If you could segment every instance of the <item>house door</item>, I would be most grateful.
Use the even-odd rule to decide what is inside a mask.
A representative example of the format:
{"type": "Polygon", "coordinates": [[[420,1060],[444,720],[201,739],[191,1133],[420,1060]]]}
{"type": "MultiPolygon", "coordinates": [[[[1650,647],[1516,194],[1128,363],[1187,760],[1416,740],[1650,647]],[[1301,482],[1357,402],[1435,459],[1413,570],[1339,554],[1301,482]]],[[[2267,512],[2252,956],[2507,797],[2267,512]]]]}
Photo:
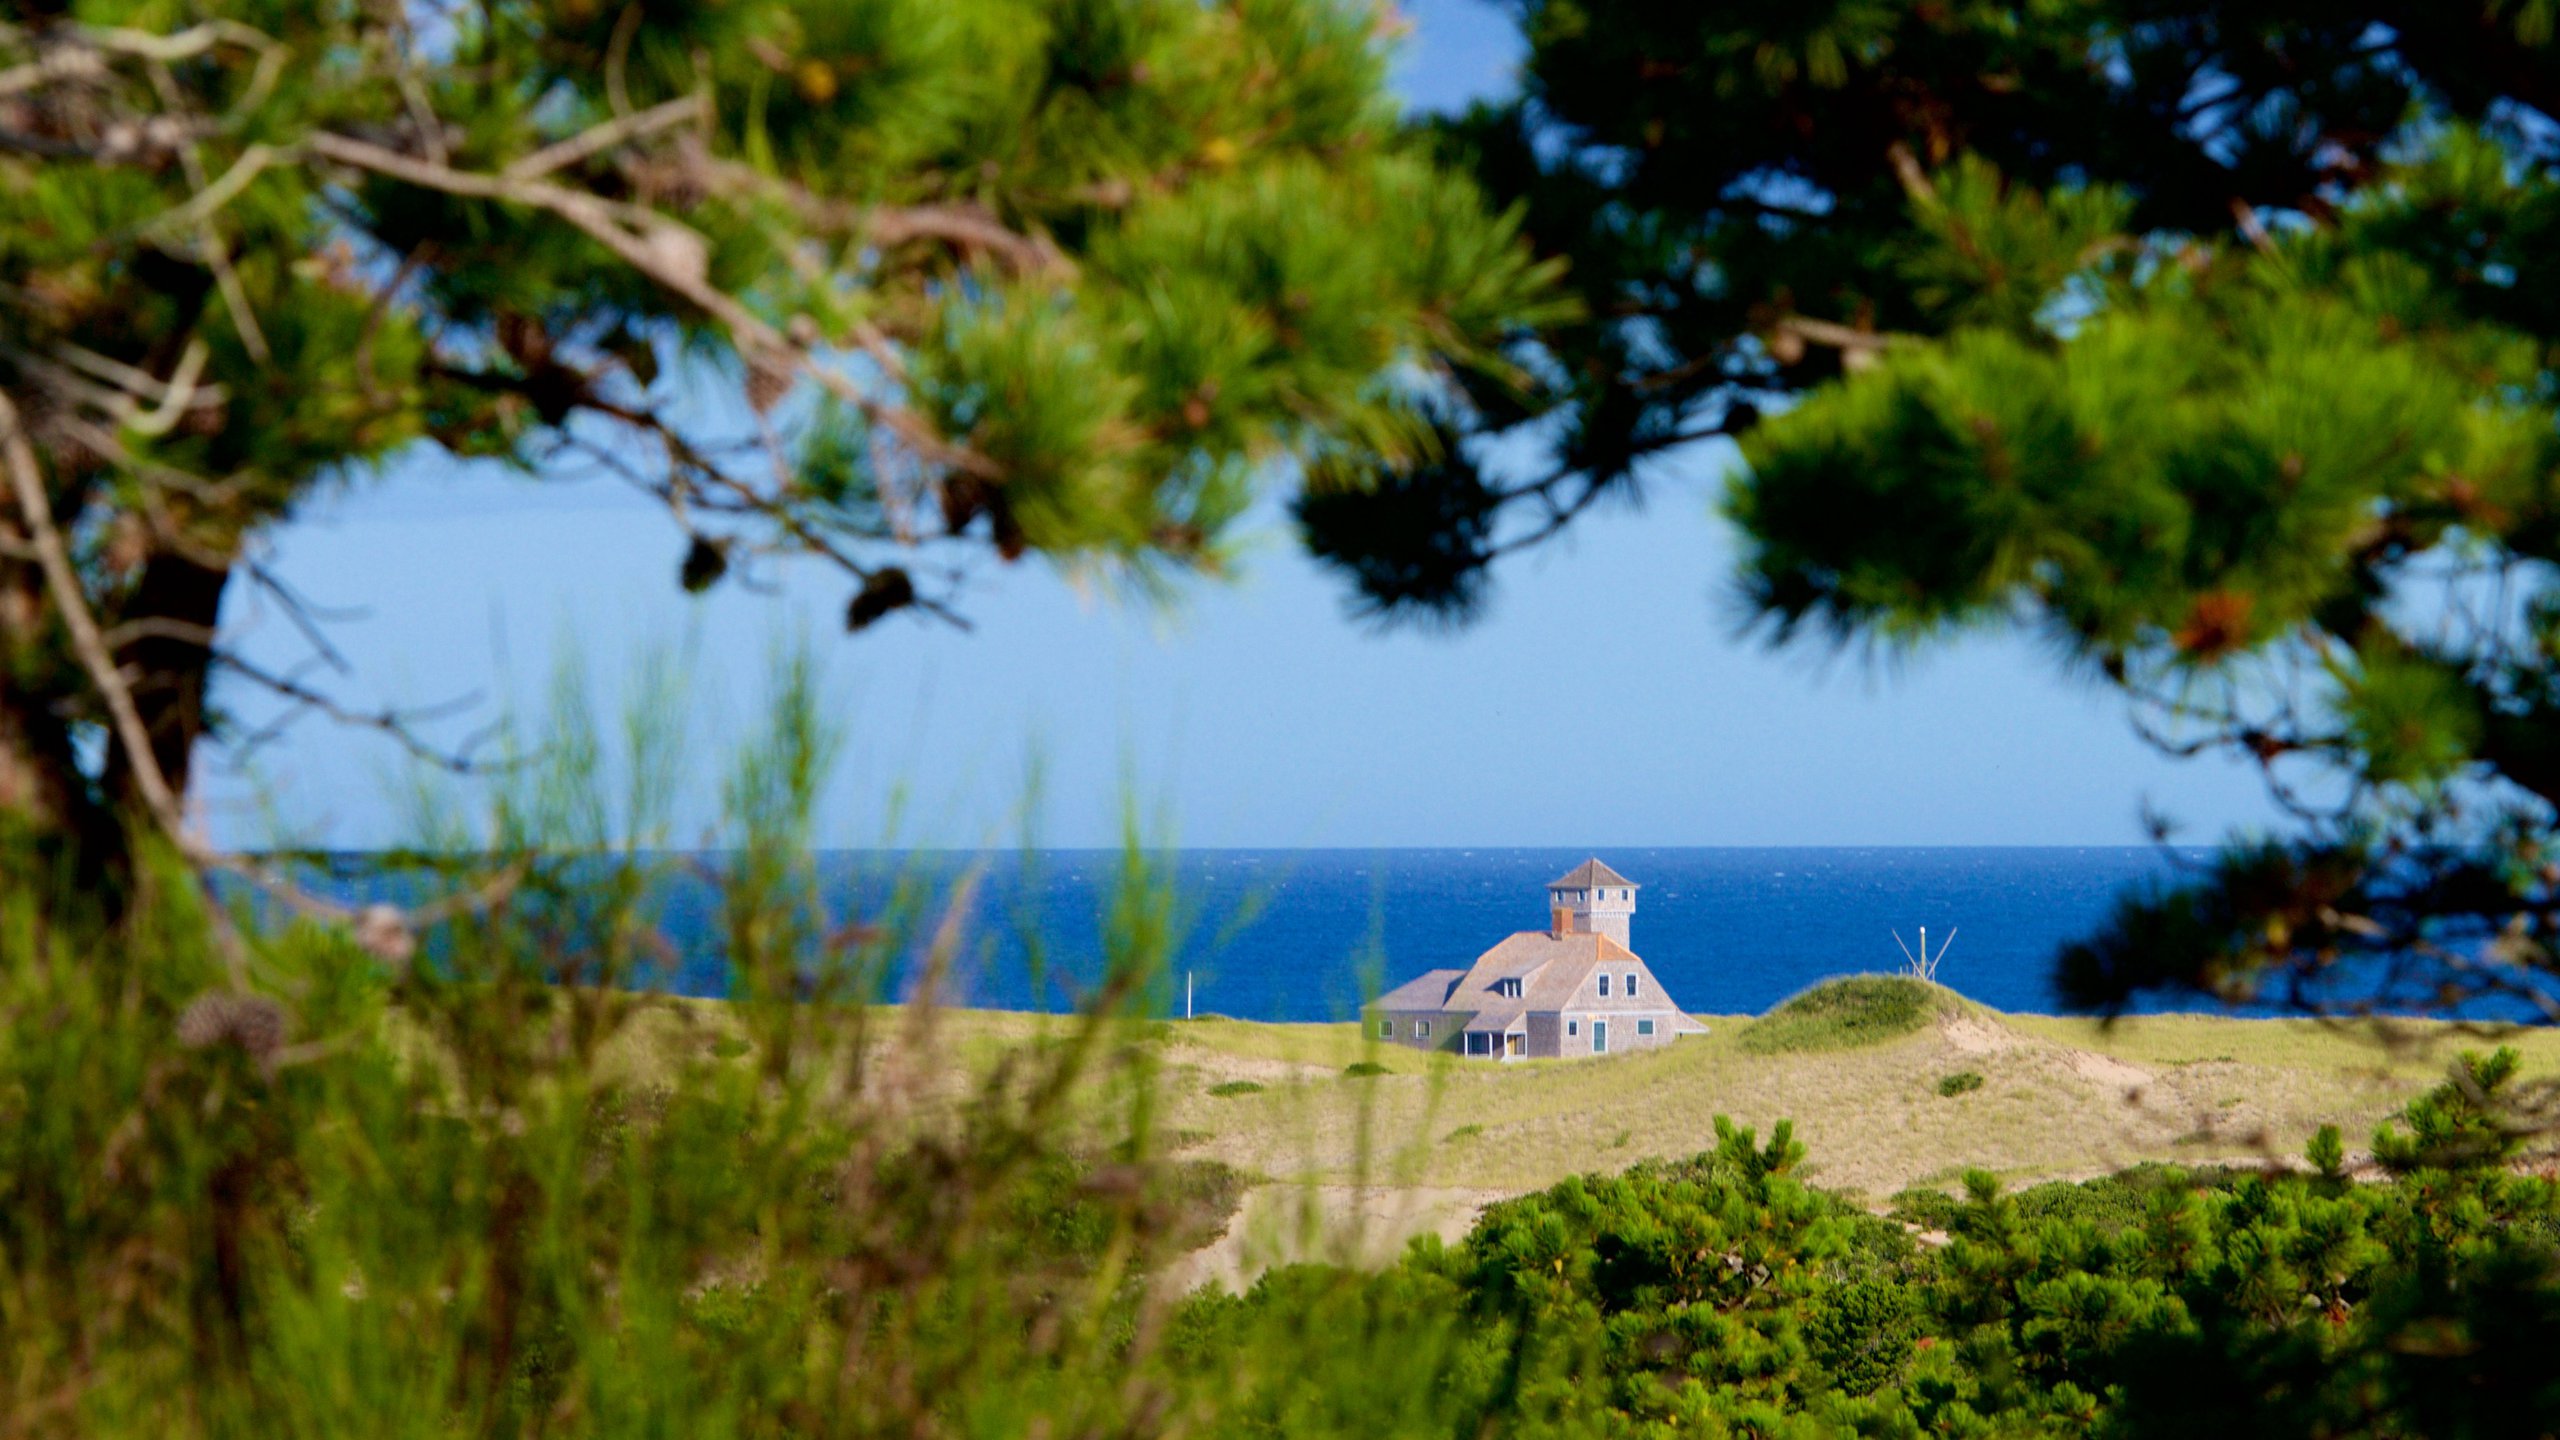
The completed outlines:
{"type": "Polygon", "coordinates": [[[1608,1022],[1595,1020],[1592,1025],[1593,1049],[1595,1053],[1606,1053],[1608,1046],[1608,1022]]]}
{"type": "Polygon", "coordinates": [[[1518,1033],[1509,1033],[1505,1038],[1507,1045],[1507,1055],[1511,1057],[1521,1057],[1524,1053],[1525,1036],[1518,1033]]]}

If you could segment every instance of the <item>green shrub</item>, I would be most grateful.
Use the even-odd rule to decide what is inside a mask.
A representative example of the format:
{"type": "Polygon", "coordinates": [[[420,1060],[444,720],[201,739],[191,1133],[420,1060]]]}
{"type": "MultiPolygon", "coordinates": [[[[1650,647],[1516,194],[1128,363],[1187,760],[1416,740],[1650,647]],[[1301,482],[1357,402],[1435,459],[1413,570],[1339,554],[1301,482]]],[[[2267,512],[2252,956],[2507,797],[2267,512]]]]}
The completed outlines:
{"type": "Polygon", "coordinates": [[[1937,1093],[1943,1097],[1953,1097],[1981,1089],[1985,1083],[1984,1077],[1977,1072],[1963,1071],[1942,1076],[1937,1085],[1937,1093]]]}
{"type": "Polygon", "coordinates": [[[1216,1097],[1230,1097],[1262,1093],[1265,1087],[1254,1081],[1238,1079],[1215,1084],[1208,1088],[1206,1094],[1216,1097]]]}
{"type": "Polygon", "coordinates": [[[1358,1061],[1347,1065],[1342,1072],[1346,1078],[1369,1078],[1386,1075],[1392,1072],[1384,1064],[1368,1061],[1358,1061]]]}
{"type": "Polygon", "coordinates": [[[1806,1344],[1829,1384],[1848,1395],[1863,1396],[1900,1383],[1926,1327],[1923,1292],[1918,1287],[1887,1276],[1865,1276],[1820,1290],[1809,1302],[1803,1328],[1806,1344]]]}
{"type": "Polygon", "coordinates": [[[1956,1198],[1934,1188],[1912,1186],[1892,1196],[1887,1213],[1889,1217],[1924,1230],[1951,1233],[1961,1206],[1956,1198]]]}
{"type": "Polygon", "coordinates": [[[1745,1052],[1767,1054],[1846,1049],[1872,1044],[1914,1032],[1954,1007],[1951,995],[1937,987],[1903,976],[1863,975],[1825,981],[1781,1003],[1742,1031],[1737,1042],[1745,1052]]]}
{"type": "Polygon", "coordinates": [[[1479,1137],[1483,1132],[1483,1125],[1471,1123],[1454,1128],[1444,1139],[1444,1143],[1455,1143],[1479,1137]]]}

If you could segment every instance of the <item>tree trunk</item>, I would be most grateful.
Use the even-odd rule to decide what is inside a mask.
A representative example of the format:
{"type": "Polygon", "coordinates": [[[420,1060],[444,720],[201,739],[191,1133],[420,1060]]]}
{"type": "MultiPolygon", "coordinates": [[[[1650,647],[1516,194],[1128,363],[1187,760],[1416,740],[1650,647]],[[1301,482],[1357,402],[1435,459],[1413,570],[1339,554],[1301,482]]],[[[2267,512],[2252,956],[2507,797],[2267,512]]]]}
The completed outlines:
{"type": "MultiPolygon", "coordinates": [[[[206,730],[205,694],[213,652],[210,643],[231,571],[165,552],[151,558],[120,620],[149,627],[117,652],[116,660],[132,680],[135,701],[150,739],[152,755],[171,792],[183,801],[189,792],[193,746],[206,730]]],[[[147,812],[130,757],[121,745],[112,745],[104,778],[105,793],[118,808],[137,815],[147,812]]]]}
{"type": "Polygon", "coordinates": [[[53,628],[53,614],[35,566],[13,562],[0,567],[0,844],[26,851],[7,858],[59,864],[76,883],[91,885],[119,866],[123,849],[120,830],[81,768],[68,714],[75,699],[50,682],[68,673],[59,656],[53,628]]]}

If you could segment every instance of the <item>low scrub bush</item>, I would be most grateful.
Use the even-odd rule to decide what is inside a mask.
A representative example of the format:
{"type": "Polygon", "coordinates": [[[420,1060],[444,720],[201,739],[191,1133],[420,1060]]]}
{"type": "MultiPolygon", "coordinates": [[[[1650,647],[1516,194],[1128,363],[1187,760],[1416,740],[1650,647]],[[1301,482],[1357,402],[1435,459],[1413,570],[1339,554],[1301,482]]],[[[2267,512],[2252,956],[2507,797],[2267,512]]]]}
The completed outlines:
{"type": "Polygon", "coordinates": [[[1230,1097],[1262,1093],[1265,1087],[1256,1082],[1248,1080],[1234,1080],[1219,1083],[1209,1087],[1206,1093],[1215,1097],[1230,1097]]]}
{"type": "Polygon", "coordinates": [[[1961,1207],[1961,1201],[1941,1190],[1923,1186],[1909,1188],[1895,1194],[1890,1200],[1887,1213],[1890,1218],[1925,1231],[1950,1232],[1961,1207]]]}
{"type": "Polygon", "coordinates": [[[1369,1061],[1357,1061],[1344,1067],[1343,1076],[1350,1078],[1371,1078],[1391,1073],[1386,1065],[1369,1061]]]}
{"type": "MultiPolygon", "coordinates": [[[[1284,1315],[1296,1334],[1331,1336],[1337,1326],[1430,1339],[1398,1354],[1413,1385],[1455,1405],[1458,1433],[1863,1435],[2540,1434],[2560,1389],[2543,1356],[2560,1338],[2560,1259],[2546,1226],[2560,1200],[2551,1182],[2510,1168],[2520,1136],[2495,1128],[2512,1061],[2476,1058],[2374,1142],[2393,1180],[2361,1187],[2320,1175],[2145,1167],[2103,1180],[2006,1193],[1991,1175],[1968,1173],[1963,1196],[1906,1191],[1896,1210],[1952,1238],[1920,1247],[1897,1220],[1866,1215],[1800,1180],[1804,1151],[1781,1124],[1766,1143],[1720,1119],[1712,1152],[1581,1178],[1494,1205],[1456,1246],[1419,1245],[1396,1270],[1365,1278],[1312,1270],[1276,1274],[1245,1297],[1201,1297],[1185,1309],[1195,1362],[1246,1363],[1284,1315]]],[[[1245,1433],[1293,1434],[1289,1397],[1245,1388],[1230,1415],[1245,1433]]]]}
{"type": "Polygon", "coordinates": [[[1985,1083],[1984,1077],[1977,1072],[1963,1071],[1942,1076],[1937,1085],[1937,1093],[1943,1097],[1954,1097],[1981,1089],[1985,1083]]]}

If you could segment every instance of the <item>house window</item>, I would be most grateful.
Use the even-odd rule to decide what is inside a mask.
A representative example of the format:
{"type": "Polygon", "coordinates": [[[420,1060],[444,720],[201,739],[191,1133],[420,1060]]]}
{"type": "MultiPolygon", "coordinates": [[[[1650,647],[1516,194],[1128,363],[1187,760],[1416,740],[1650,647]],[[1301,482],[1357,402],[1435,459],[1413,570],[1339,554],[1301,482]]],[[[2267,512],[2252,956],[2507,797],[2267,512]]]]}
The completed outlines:
{"type": "Polygon", "coordinates": [[[1496,982],[1496,993],[1506,998],[1519,998],[1523,992],[1523,981],[1518,978],[1506,978],[1496,982]]]}
{"type": "Polygon", "coordinates": [[[1415,1020],[1412,1024],[1412,1034],[1414,1038],[1429,1038],[1432,1033],[1432,1022],[1425,1020],[1415,1020]]]}
{"type": "Polygon", "coordinates": [[[1378,1023],[1378,1037],[1382,1039],[1394,1039],[1394,1023],[1392,1019],[1381,1019],[1378,1023]]]}
{"type": "Polygon", "coordinates": [[[1611,994],[1610,983],[1610,977],[1604,973],[1598,976],[1598,993],[1600,997],[1606,998],[1611,994]]]}
{"type": "Polygon", "coordinates": [[[1488,1033],[1470,1031],[1465,1034],[1466,1053],[1472,1056],[1488,1055],[1492,1053],[1491,1044],[1492,1038],[1488,1033]]]}
{"type": "Polygon", "coordinates": [[[1637,1021],[1636,1033],[1640,1036],[1651,1036],[1655,1034],[1655,1021],[1649,1018],[1644,1018],[1637,1021]]]}
{"type": "Polygon", "coordinates": [[[1568,1036],[1579,1036],[1578,1020],[1567,1020],[1566,1025],[1566,1032],[1568,1036]]]}
{"type": "Polygon", "coordinates": [[[1638,990],[1637,975],[1631,972],[1624,975],[1624,994],[1630,998],[1637,996],[1638,990]]]}

